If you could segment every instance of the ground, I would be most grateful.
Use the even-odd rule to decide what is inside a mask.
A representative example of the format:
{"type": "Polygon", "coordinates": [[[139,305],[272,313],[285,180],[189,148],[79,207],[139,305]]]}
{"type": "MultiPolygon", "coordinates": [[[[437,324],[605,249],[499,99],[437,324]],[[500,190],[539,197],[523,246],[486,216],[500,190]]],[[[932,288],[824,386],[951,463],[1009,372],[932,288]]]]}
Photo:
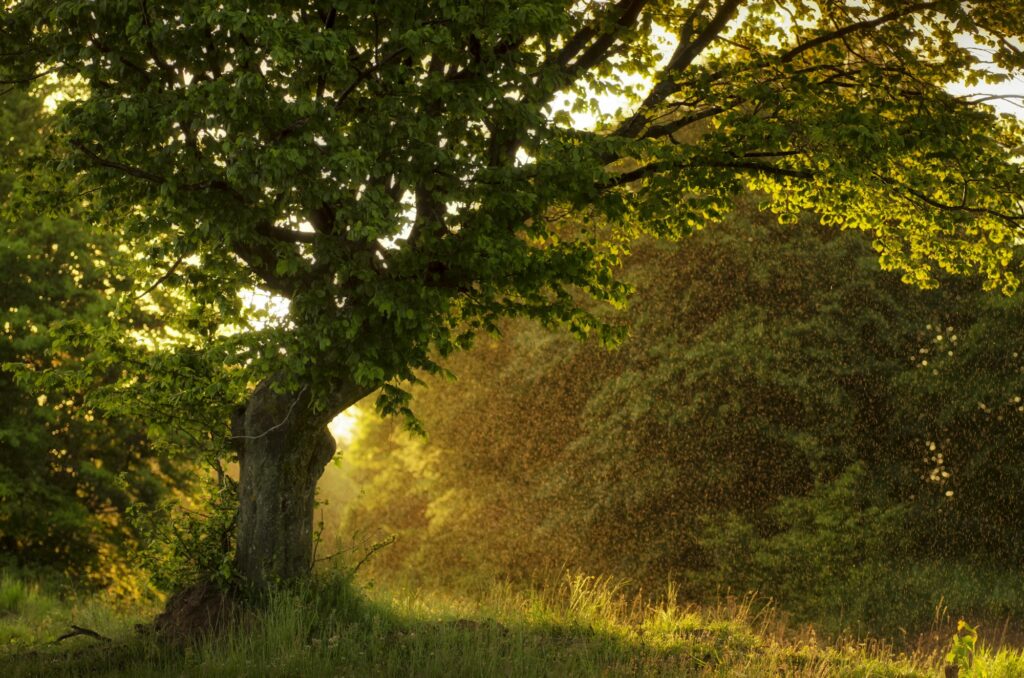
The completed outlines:
{"type": "MultiPolygon", "coordinates": [[[[232,633],[175,646],[141,630],[157,609],[154,605],[120,607],[98,598],[63,601],[13,577],[5,577],[0,588],[0,635],[5,641],[0,668],[6,678],[34,675],[207,676],[791,676],[935,676],[942,672],[944,649],[939,646],[901,653],[884,644],[849,640],[821,642],[808,630],[786,629],[779,617],[750,599],[725,599],[715,608],[686,607],[621,595],[612,581],[572,576],[546,590],[523,593],[501,584],[474,596],[457,596],[351,580],[337,575],[326,575],[300,589],[276,593],[262,612],[249,614],[232,633]],[[94,631],[105,638],[81,634],[53,644],[72,624],[94,631]]],[[[964,676],[1024,676],[1024,654],[1018,651],[987,652],[983,647],[964,676]]]]}

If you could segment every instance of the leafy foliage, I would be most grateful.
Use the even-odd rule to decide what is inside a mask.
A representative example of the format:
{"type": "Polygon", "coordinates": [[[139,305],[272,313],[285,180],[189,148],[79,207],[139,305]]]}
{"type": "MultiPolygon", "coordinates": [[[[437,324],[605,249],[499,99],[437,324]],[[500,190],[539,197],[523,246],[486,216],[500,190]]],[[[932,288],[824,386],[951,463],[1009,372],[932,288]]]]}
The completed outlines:
{"type": "Polygon", "coordinates": [[[233,583],[235,574],[232,564],[237,506],[236,486],[230,477],[206,478],[194,485],[188,496],[165,500],[156,506],[134,505],[129,518],[140,534],[141,547],[138,552],[139,566],[149,573],[153,584],[162,591],[178,591],[199,581],[210,581],[223,588],[233,583]]]}
{"type": "Polygon", "coordinates": [[[1021,221],[1020,124],[968,96],[954,97],[944,87],[954,81],[998,81],[1024,66],[1014,42],[1024,29],[1015,1],[983,3],[802,0],[679,2],[665,0],[482,2],[282,2],[254,8],[248,2],[144,3],[19,0],[8,4],[0,29],[9,54],[3,68],[10,80],[27,80],[51,72],[84,88],[61,105],[61,170],[74,174],[80,190],[96,191],[92,214],[137,255],[135,280],[177,288],[201,314],[244,330],[238,341],[210,334],[200,349],[216,351],[250,383],[282,373],[291,385],[310,384],[319,408],[341,410],[359,394],[384,386],[380,407],[409,415],[403,382],[415,382],[414,370],[438,371],[437,361],[510,314],[567,326],[579,333],[615,334],[574,291],[617,304],[626,292],[615,276],[625,244],[642,232],[676,237],[724,215],[737,192],[748,185],[768,191],[773,209],[786,218],[812,208],[828,223],[872,231],[884,265],[930,285],[937,269],[983,272],[990,286],[1015,287],[1018,279],[1010,243],[1021,221]],[[288,315],[261,329],[247,322],[237,294],[255,285],[290,299],[288,315]],[[959,34],[987,48],[998,70],[988,70],[959,34]],[[597,96],[617,97],[623,108],[606,115],[597,96]],[[572,114],[595,115],[594,128],[584,130],[572,114]]]}
{"type": "Polygon", "coordinates": [[[960,620],[957,627],[957,631],[953,636],[951,649],[945,658],[948,663],[961,669],[968,670],[973,666],[978,636],[978,630],[964,621],[960,620]]]}
{"type": "MultiPolygon", "coordinates": [[[[235,407],[272,389],[280,402],[305,400],[280,471],[241,475],[241,541],[265,542],[247,566],[253,578],[275,562],[281,571],[305,570],[307,504],[314,430],[368,393],[379,392],[378,409],[413,423],[408,386],[511,315],[611,342],[622,335],[605,310],[623,305],[629,288],[618,278],[625,253],[641,235],[677,238],[722,218],[745,189],[759,189],[785,225],[811,210],[826,224],[869,231],[882,265],[927,288],[941,271],[982,275],[988,287],[1012,291],[1020,281],[1015,241],[1023,218],[1022,125],[971,96],[951,94],[950,82],[996,82],[1024,71],[1018,1],[673,0],[365,1],[126,3],[120,0],[11,0],[0,17],[0,81],[18,84],[53,75],[68,90],[59,107],[46,183],[86,196],[87,218],[131,255],[118,262],[119,278],[130,282],[106,323],[69,330],[61,346],[97,354],[67,382],[83,388],[116,363],[134,366],[89,396],[112,412],[146,412],[147,433],[161,444],[210,461],[233,457],[242,438],[253,452],[270,428],[239,437],[227,431],[235,407]],[[264,489],[274,502],[306,497],[288,520],[260,522],[250,510],[264,489]],[[256,287],[274,295],[288,312],[258,314],[243,298],[256,287]],[[146,308],[165,310],[160,328],[135,326],[146,308]],[[606,113],[601,98],[622,104],[606,113]]],[[[831,292],[837,272],[821,271],[819,293],[795,296],[782,326],[757,306],[709,303],[706,341],[652,347],[634,358],[661,368],[643,389],[637,363],[622,362],[613,384],[598,384],[579,426],[590,438],[564,428],[570,465],[548,465],[540,496],[603,497],[580,505],[572,520],[544,527],[569,541],[611,516],[642,553],[660,553],[668,534],[694,534],[694,509],[715,501],[753,518],[783,489],[800,493],[877,450],[869,440],[879,378],[853,359],[864,342],[887,370],[892,348],[875,344],[894,298],[880,290],[852,337],[816,321],[821,312],[839,314],[845,301],[831,292]],[[684,430],[698,431],[680,450],[692,469],[654,475],[647,453],[671,457],[669,444],[684,430]],[[595,494],[619,480],[622,457],[644,482],[642,492],[595,494]],[[652,516],[656,496],[685,498],[678,512],[652,516]],[[810,355],[794,349],[814,340],[831,347],[810,355]],[[638,390],[647,396],[620,412],[617,403],[638,390]],[[627,446],[613,447],[612,428],[628,430],[627,446]]],[[[574,545],[588,559],[613,550],[620,534],[574,545]]],[[[677,546],[680,563],[698,555],[696,538],[677,546]]],[[[757,294],[761,282],[751,277],[741,294],[757,294]]]]}
{"type": "Polygon", "coordinates": [[[1024,482],[1018,462],[1024,431],[1024,363],[1020,341],[1024,307],[1018,298],[982,297],[949,294],[929,314],[929,321],[919,334],[918,348],[912,362],[915,368],[902,376],[903,416],[917,432],[911,448],[920,454],[914,467],[927,484],[919,499],[928,503],[935,520],[931,531],[930,550],[952,554],[984,553],[1013,562],[1022,557],[1023,542],[1008,538],[1024,521],[1016,489],[1024,482]]]}
{"type": "Polygon", "coordinates": [[[374,527],[401,537],[372,566],[433,579],[501,577],[540,581],[563,566],[627,577],[647,591],[674,577],[693,598],[727,588],[771,595],[796,616],[886,633],[929,624],[941,594],[961,611],[974,604],[995,616],[1023,608],[1024,598],[1016,585],[1007,597],[956,597],[951,588],[960,584],[941,575],[963,561],[986,573],[1020,557],[1017,524],[1019,475],[1006,456],[1019,453],[1020,411],[1008,411],[1024,382],[1013,358],[1015,325],[1003,321],[1021,310],[1020,298],[989,298],[963,284],[922,292],[880,272],[864,240],[854,234],[833,234],[806,219],[797,227],[780,223],[750,197],[727,222],[677,245],[647,243],[628,263],[627,277],[639,290],[627,318],[635,333],[612,354],[525,326],[508,325],[505,343],[482,344],[452,365],[463,378],[454,385],[433,381],[416,401],[431,438],[426,442],[404,437],[387,424],[371,421],[345,460],[363,492],[346,529],[374,527]],[[985,388],[1002,407],[1002,420],[978,409],[974,388],[985,388]],[[958,327],[936,362],[936,323],[958,327]],[[939,472],[928,442],[938,439],[946,451],[939,472]]]}
{"type": "MultiPolygon", "coordinates": [[[[156,501],[186,481],[182,470],[154,452],[138,419],[98,414],[88,394],[118,379],[118,365],[105,361],[80,382],[42,385],[28,378],[18,379],[9,372],[0,372],[0,396],[6,405],[0,415],[0,537],[4,564],[35,568],[52,568],[91,585],[108,585],[123,577],[122,586],[130,588],[126,550],[138,536],[125,521],[125,511],[136,501],[156,501]]],[[[0,362],[20,370],[23,378],[42,370],[76,370],[96,357],[86,348],[59,344],[60,325],[74,323],[87,327],[108,324],[117,291],[132,287],[119,262],[126,257],[111,238],[94,231],[75,217],[73,202],[62,216],[34,211],[35,201],[27,193],[40,178],[30,170],[41,149],[41,137],[52,122],[41,113],[41,99],[10,91],[0,98],[0,158],[0,229],[0,267],[5,272],[0,283],[0,362]]]]}

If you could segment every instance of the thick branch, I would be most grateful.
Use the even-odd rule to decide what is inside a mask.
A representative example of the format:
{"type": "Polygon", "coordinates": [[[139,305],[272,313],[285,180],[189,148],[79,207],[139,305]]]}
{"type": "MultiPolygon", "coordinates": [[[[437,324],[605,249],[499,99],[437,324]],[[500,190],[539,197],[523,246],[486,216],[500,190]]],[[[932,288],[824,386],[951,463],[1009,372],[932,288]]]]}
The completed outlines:
{"type": "Polygon", "coordinates": [[[819,46],[857,32],[870,30],[912,14],[937,7],[941,2],[933,1],[912,4],[884,15],[875,19],[863,21],[847,25],[834,31],[820,35],[803,43],[783,54],[780,58],[781,63],[788,63],[804,52],[819,46]]]}
{"type": "MultiPolygon", "coordinates": [[[[595,66],[605,59],[620,33],[634,24],[643,8],[650,0],[621,0],[616,7],[622,10],[610,30],[604,32],[574,61],[569,69],[572,75],[589,69],[595,66]]],[[[559,62],[564,66],[568,66],[567,62],[562,62],[564,55],[560,55],[559,62]]]]}
{"type": "Polygon", "coordinates": [[[272,226],[261,228],[260,234],[272,239],[282,242],[291,243],[312,243],[316,241],[318,234],[314,232],[300,231],[272,226]]]}
{"type": "MultiPolygon", "coordinates": [[[[780,167],[763,162],[741,158],[735,160],[686,163],[681,163],[667,160],[649,164],[631,171],[615,175],[602,182],[601,187],[605,189],[627,185],[636,181],[658,174],[670,171],[682,171],[698,168],[717,168],[802,179],[811,179],[815,176],[809,171],[780,167]]],[[[788,153],[781,153],[778,155],[788,155],[788,153]]],[[[751,156],[755,157],[769,157],[767,156],[751,156]]]]}
{"type": "Polygon", "coordinates": [[[270,248],[256,244],[250,241],[236,241],[231,243],[231,249],[264,284],[269,291],[287,298],[291,298],[297,290],[297,282],[293,279],[284,278],[276,273],[275,268],[277,258],[270,248]]]}
{"type": "MultiPolygon", "coordinates": [[[[658,82],[635,114],[620,125],[613,134],[620,136],[635,137],[641,133],[648,122],[648,112],[663,102],[680,88],[677,75],[688,67],[705,48],[719,35],[743,0],[727,0],[719,8],[715,16],[692,42],[681,41],[674,55],[659,77],[658,82]]],[[[782,63],[789,63],[801,54],[834,40],[840,40],[852,34],[871,30],[914,14],[938,7],[941,3],[937,0],[911,4],[876,18],[850,24],[838,29],[817,36],[775,57],[782,63]]],[[[643,133],[644,137],[663,136],[677,131],[689,123],[683,120],[671,123],[643,133]]],[[[719,80],[723,76],[711,77],[712,81],[719,80]]]]}
{"type": "Polygon", "coordinates": [[[619,0],[612,11],[617,17],[610,31],[601,31],[598,26],[602,19],[597,19],[579,30],[555,56],[555,63],[564,69],[568,67],[570,62],[596,37],[601,36],[576,62],[571,69],[574,72],[591,67],[596,64],[612,45],[618,33],[633,23],[649,0],[619,0]],[[581,66],[581,60],[595,61],[589,66],[581,66]]]}
{"type": "Polygon", "coordinates": [[[680,42],[665,68],[660,72],[657,83],[634,115],[621,124],[614,132],[614,136],[637,137],[648,122],[647,113],[663,102],[672,94],[679,89],[678,74],[686,70],[694,61],[726,27],[744,0],[724,0],[707,24],[698,32],[694,32],[690,21],[680,36],[680,42]],[[687,35],[693,35],[692,39],[686,40],[687,35]]]}

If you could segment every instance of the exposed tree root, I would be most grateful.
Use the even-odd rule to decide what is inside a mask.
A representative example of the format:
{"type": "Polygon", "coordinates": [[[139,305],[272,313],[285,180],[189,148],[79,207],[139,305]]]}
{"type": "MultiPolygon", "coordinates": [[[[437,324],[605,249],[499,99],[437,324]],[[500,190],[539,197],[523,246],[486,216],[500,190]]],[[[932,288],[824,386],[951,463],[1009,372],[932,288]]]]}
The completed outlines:
{"type": "Polygon", "coordinates": [[[242,606],[237,596],[208,581],[195,584],[171,596],[168,600],[164,610],[154,620],[152,630],[163,639],[171,641],[186,641],[205,636],[216,635],[226,630],[239,619],[242,606]]]}

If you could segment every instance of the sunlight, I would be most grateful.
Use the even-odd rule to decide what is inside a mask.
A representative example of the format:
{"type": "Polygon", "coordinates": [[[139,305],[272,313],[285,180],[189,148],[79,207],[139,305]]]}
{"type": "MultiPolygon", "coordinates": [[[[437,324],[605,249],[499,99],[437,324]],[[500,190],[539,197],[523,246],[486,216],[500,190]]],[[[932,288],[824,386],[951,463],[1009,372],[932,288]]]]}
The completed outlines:
{"type": "Polygon", "coordinates": [[[0,20],[0,389],[0,666],[12,675],[435,675],[439,676],[778,675],[1024,676],[1024,464],[1024,293],[1024,143],[1024,0],[470,0],[410,3],[43,2],[5,0],[0,20]]]}
{"type": "Polygon", "coordinates": [[[357,406],[353,406],[344,411],[339,414],[329,423],[328,427],[337,442],[347,444],[351,443],[354,436],[356,426],[361,415],[361,411],[357,406]]]}

